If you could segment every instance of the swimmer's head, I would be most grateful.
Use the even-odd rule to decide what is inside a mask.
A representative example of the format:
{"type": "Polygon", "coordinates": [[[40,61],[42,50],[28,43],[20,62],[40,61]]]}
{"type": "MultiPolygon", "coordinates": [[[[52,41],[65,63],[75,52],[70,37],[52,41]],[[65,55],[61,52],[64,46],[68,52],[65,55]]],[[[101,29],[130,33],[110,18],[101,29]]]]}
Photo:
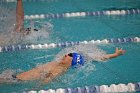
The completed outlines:
{"type": "Polygon", "coordinates": [[[82,57],[83,56],[77,53],[69,53],[68,56],[72,57],[72,59],[71,66],[84,65],[84,58],[82,57]]]}

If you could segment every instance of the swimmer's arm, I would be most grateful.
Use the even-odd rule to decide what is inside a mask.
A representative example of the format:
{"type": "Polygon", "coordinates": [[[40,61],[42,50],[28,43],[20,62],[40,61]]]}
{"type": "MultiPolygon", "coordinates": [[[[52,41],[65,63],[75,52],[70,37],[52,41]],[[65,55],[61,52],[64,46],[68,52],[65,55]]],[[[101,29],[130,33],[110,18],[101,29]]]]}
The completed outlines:
{"type": "Polygon", "coordinates": [[[54,74],[50,72],[50,73],[47,74],[45,79],[44,80],[40,82],[40,85],[39,83],[37,87],[34,88],[38,88],[37,89],[41,87],[43,85],[47,84],[57,77],[58,76],[61,74],[57,75],[59,74],[54,74]]]}
{"type": "Polygon", "coordinates": [[[16,13],[16,32],[21,32],[24,28],[24,13],[23,9],[22,0],[17,0],[16,13]]]}
{"type": "Polygon", "coordinates": [[[43,82],[45,84],[47,84],[53,80],[57,77],[61,75],[65,72],[66,72],[66,69],[58,70],[59,69],[55,69],[48,74],[50,75],[47,75],[43,82]]]}
{"type": "Polygon", "coordinates": [[[43,81],[43,84],[47,84],[57,77],[59,75],[57,75],[50,73],[49,73],[43,81]]]}
{"type": "Polygon", "coordinates": [[[102,60],[111,59],[111,58],[115,58],[119,56],[124,54],[126,51],[121,48],[121,49],[116,48],[116,49],[115,53],[111,54],[107,54],[102,60]]]}
{"type": "Polygon", "coordinates": [[[45,80],[44,78],[42,82],[41,80],[41,85],[46,84],[48,84],[51,80],[52,82],[53,74],[51,73],[47,73],[46,77],[45,75],[45,80]]]}
{"type": "Polygon", "coordinates": [[[52,73],[54,74],[50,73],[49,72],[49,76],[48,74],[47,77],[43,80],[43,84],[47,84],[53,80],[57,77],[61,75],[63,73],[52,73]]]}

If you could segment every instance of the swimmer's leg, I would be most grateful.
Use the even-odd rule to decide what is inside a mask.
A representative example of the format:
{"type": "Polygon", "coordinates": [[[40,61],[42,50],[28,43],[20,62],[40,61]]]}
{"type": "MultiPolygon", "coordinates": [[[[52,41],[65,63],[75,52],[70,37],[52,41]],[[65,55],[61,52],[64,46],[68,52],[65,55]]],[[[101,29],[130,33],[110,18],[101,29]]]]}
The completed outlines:
{"type": "Polygon", "coordinates": [[[22,0],[17,0],[16,13],[16,32],[20,32],[24,30],[24,13],[23,9],[22,0]]]}

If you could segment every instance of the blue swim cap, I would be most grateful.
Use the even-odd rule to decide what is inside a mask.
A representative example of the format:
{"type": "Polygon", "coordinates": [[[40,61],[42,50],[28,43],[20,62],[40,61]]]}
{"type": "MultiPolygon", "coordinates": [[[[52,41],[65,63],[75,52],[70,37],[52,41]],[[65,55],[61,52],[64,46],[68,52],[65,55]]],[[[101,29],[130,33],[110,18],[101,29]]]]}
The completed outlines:
{"type": "Polygon", "coordinates": [[[72,57],[73,57],[72,61],[71,66],[82,65],[84,65],[84,59],[80,54],[76,53],[72,53],[72,57]]]}

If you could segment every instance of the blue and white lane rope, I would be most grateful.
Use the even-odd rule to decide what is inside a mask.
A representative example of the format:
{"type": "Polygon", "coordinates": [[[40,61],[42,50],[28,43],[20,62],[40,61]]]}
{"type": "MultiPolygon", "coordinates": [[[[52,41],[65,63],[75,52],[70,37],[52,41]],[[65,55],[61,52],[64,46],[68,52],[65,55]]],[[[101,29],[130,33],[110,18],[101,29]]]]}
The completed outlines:
{"type": "Polygon", "coordinates": [[[47,90],[34,91],[30,91],[27,93],[117,93],[122,92],[120,93],[124,92],[122,93],[127,92],[139,92],[140,90],[140,82],[135,83],[121,84],[115,85],[117,84],[111,84],[110,86],[106,85],[98,86],[87,86],[80,88],[82,87],[72,88],[68,88],[64,89],[60,88],[55,90],[51,89],[47,90]]]}
{"type": "MultiPolygon", "coordinates": [[[[106,10],[102,11],[88,12],[73,12],[69,13],[71,12],[65,13],[60,13],[62,14],[57,13],[53,14],[54,13],[46,14],[39,14],[31,15],[27,15],[23,16],[26,17],[24,18],[29,20],[32,19],[46,19],[44,18],[50,19],[51,17],[51,19],[55,18],[59,19],[60,18],[64,18],[79,17],[94,16],[100,16],[105,15],[109,16],[114,15],[121,15],[136,14],[140,14],[140,9],[126,9],[128,10],[124,9],[126,10],[120,9],[122,10],[119,9],[117,10],[106,10]]],[[[23,0],[24,3],[24,1],[29,2],[35,2],[38,0],[23,0]]],[[[18,0],[6,0],[6,2],[15,2],[18,0]]],[[[41,2],[50,1],[56,1],[54,0],[40,0],[40,2],[43,1],[41,2]]],[[[4,3],[4,0],[3,1],[4,3]]]]}
{"type": "Polygon", "coordinates": [[[46,19],[44,18],[49,19],[51,18],[52,19],[57,18],[57,19],[61,18],[65,18],[78,17],[94,16],[100,16],[105,15],[109,16],[114,15],[121,15],[136,14],[140,14],[140,9],[130,9],[128,10],[107,10],[103,11],[89,12],[76,12],[66,13],[58,14],[60,13],[52,14],[54,13],[48,14],[43,14],[37,15],[39,14],[33,15],[25,15],[25,19],[46,19]]]}
{"type": "Polygon", "coordinates": [[[82,44],[98,44],[96,45],[103,44],[118,43],[129,43],[133,42],[137,43],[140,42],[140,38],[139,37],[135,37],[133,38],[123,38],[109,39],[97,40],[85,41],[71,42],[57,43],[58,44],[52,43],[48,44],[44,44],[32,45],[34,44],[28,45],[14,45],[2,47],[0,47],[0,52],[6,52],[17,51],[29,49],[46,49],[59,47],[64,48],[62,47],[66,47],[82,44]]]}

